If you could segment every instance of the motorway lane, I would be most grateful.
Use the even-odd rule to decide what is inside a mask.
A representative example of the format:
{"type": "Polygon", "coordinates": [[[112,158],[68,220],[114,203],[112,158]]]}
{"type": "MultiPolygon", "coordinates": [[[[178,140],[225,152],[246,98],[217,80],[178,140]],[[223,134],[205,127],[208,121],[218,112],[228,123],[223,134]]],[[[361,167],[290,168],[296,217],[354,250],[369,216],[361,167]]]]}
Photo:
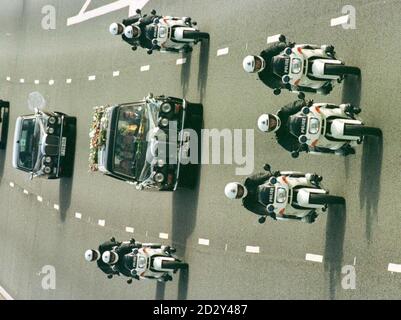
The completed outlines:
{"type": "MultiPolygon", "coordinates": [[[[377,107],[384,101],[390,106],[395,106],[399,96],[393,89],[399,81],[393,68],[400,63],[388,55],[389,63],[385,65],[377,63],[382,52],[396,52],[400,45],[398,34],[389,33],[400,25],[395,14],[401,6],[396,2],[352,1],[357,8],[357,30],[328,27],[330,19],[341,15],[340,9],[345,2],[303,2],[299,8],[290,7],[291,1],[282,2],[271,1],[266,11],[266,1],[254,1],[250,9],[237,2],[220,1],[221,6],[206,11],[205,1],[176,1],[168,7],[178,15],[190,15],[197,19],[201,28],[212,33],[208,59],[200,56],[198,46],[189,61],[182,67],[174,65],[178,56],[131,52],[127,45],[103,32],[111,22],[126,15],[124,10],[68,28],[63,26],[65,18],[79,12],[80,2],[53,1],[58,7],[58,30],[46,32],[40,29],[40,9],[45,2],[26,2],[25,15],[18,38],[20,45],[17,70],[7,68],[14,82],[1,87],[2,97],[12,100],[12,123],[19,114],[26,113],[26,95],[36,88],[47,96],[52,107],[78,117],[78,134],[74,178],[64,183],[41,181],[27,182],[25,175],[10,168],[11,148],[8,149],[1,187],[1,204],[7,199],[6,210],[1,210],[8,241],[3,256],[0,282],[19,298],[133,298],[137,299],[174,298],[390,298],[399,297],[398,277],[386,271],[388,263],[400,261],[395,239],[399,238],[398,211],[400,204],[391,202],[400,188],[397,181],[391,186],[377,184],[394,176],[393,168],[397,163],[400,148],[391,144],[390,138],[398,132],[396,108],[388,107],[385,114],[377,107]],[[268,161],[276,169],[315,170],[322,174],[330,192],[348,196],[346,215],[340,210],[338,220],[322,217],[312,226],[293,223],[268,223],[260,227],[255,217],[224,198],[223,191],[226,181],[242,179],[235,176],[234,165],[218,166],[206,165],[202,167],[199,190],[159,195],[138,192],[116,180],[87,173],[88,141],[87,135],[93,106],[141,98],[147,92],[185,95],[191,100],[205,103],[205,128],[254,128],[259,113],[273,111],[296,97],[287,93],[275,97],[251,76],[244,74],[241,67],[242,56],[264,49],[267,35],[283,33],[296,42],[334,43],[340,56],[363,69],[363,91],[358,99],[357,83],[348,84],[344,95],[339,85],[325,101],[338,102],[344,97],[360,100],[366,123],[384,128],[384,150],[381,176],[361,172],[361,164],[371,172],[378,168],[374,145],[358,149],[357,154],[349,159],[301,156],[300,160],[292,160],[272,140],[255,131],[255,170],[268,161]],[[164,288],[151,283],[135,283],[136,290],[130,290],[120,280],[108,281],[94,268],[83,261],[82,254],[86,248],[112,235],[120,238],[130,236],[124,231],[126,226],[135,227],[135,238],[156,240],[160,232],[167,233],[190,264],[188,281],[178,277],[164,288]],[[339,274],[342,264],[352,264],[356,255],[357,290],[343,291],[338,281],[330,282],[330,275],[339,274]],[[40,291],[40,278],[34,275],[45,264],[55,265],[60,278],[55,292],[40,291]],[[50,203],[40,205],[34,197],[29,198],[7,186],[10,180],[40,195],[50,203]],[[306,253],[321,254],[332,259],[324,264],[303,261],[306,253]],[[245,254],[246,245],[261,246],[261,254],[245,254]],[[25,230],[26,212],[32,212],[30,230],[21,237],[21,230],[25,230]],[[369,216],[361,205],[362,199],[374,205],[369,216]],[[230,49],[228,56],[216,57],[216,50],[226,47],[230,49]],[[210,247],[198,246],[198,238],[210,239],[210,247]],[[26,259],[25,242],[34,253],[31,259],[26,259]],[[139,73],[140,66],[150,64],[150,72],[139,73]],[[21,76],[31,83],[23,85],[15,83],[21,76]],[[83,213],[82,222],[73,217],[76,211],[83,213]],[[87,76],[97,74],[96,82],[87,82],[87,76]],[[121,76],[117,78],[110,76],[114,70],[121,70],[121,76]],[[99,219],[106,220],[106,227],[96,226],[99,219]],[[54,203],[61,204],[59,213],[52,208],[54,203]],[[3,266],[7,258],[13,260],[12,266],[3,266]],[[41,84],[35,87],[31,82],[40,78],[41,84]],[[55,86],[46,85],[49,79],[55,79],[55,86]],[[66,77],[74,81],[68,86],[64,84],[66,77]],[[362,56],[360,47],[370,54],[362,56]],[[382,85],[376,90],[378,76],[382,85]],[[242,9],[243,19],[237,20],[242,9]],[[381,190],[379,199],[374,193],[381,190]]],[[[166,3],[151,1],[146,8],[160,8],[160,12],[168,12],[166,3]]]]}

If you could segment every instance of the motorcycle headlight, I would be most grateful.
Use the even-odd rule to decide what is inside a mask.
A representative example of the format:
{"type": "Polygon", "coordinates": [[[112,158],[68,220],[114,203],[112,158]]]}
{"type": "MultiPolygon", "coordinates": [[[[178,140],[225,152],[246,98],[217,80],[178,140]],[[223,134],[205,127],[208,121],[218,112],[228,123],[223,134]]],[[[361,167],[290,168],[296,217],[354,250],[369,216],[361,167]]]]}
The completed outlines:
{"type": "Polygon", "coordinates": [[[159,27],[158,30],[158,35],[161,39],[162,38],[166,37],[167,33],[167,28],[163,27],[159,27]]]}
{"type": "Polygon", "coordinates": [[[302,67],[302,63],[301,59],[295,58],[293,59],[292,60],[291,66],[292,64],[291,70],[293,74],[297,74],[300,73],[302,67]]]}
{"type": "Polygon", "coordinates": [[[315,118],[310,118],[309,121],[309,128],[308,130],[310,134],[317,134],[319,132],[320,128],[320,123],[319,119],[315,118]]]}
{"type": "Polygon", "coordinates": [[[280,203],[284,203],[286,201],[287,197],[287,193],[285,189],[283,188],[278,188],[277,192],[276,201],[276,202],[280,203]]]}

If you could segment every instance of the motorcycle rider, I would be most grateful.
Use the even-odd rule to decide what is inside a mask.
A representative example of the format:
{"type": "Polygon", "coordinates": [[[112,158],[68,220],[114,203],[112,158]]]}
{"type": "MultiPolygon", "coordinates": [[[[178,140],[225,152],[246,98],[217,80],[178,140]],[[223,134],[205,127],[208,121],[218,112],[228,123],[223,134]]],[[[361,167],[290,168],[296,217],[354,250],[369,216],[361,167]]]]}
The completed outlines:
{"type": "MultiPolygon", "coordinates": [[[[258,187],[264,184],[273,176],[278,177],[281,175],[280,171],[271,172],[268,163],[264,167],[265,173],[257,173],[247,178],[243,184],[236,182],[228,183],[225,188],[225,196],[231,200],[238,199],[242,199],[243,206],[248,210],[256,214],[261,216],[260,223],[265,222],[265,217],[270,217],[275,220],[299,220],[306,223],[313,223],[317,216],[315,210],[311,210],[309,214],[302,218],[288,215],[283,215],[279,217],[274,213],[269,213],[266,208],[266,206],[260,203],[258,199],[258,187]]],[[[305,177],[313,184],[318,184],[323,178],[315,174],[300,174],[292,174],[292,176],[305,177]]]]}
{"type": "MultiPolygon", "coordinates": [[[[297,136],[291,133],[290,128],[291,124],[294,119],[292,116],[301,111],[303,107],[309,107],[313,105],[313,100],[306,101],[304,100],[298,100],[283,107],[275,114],[262,114],[258,119],[258,128],[263,132],[274,132],[278,143],[285,149],[291,153],[296,157],[300,151],[310,152],[329,153],[346,156],[351,154],[355,154],[355,149],[348,144],[346,144],[340,149],[335,151],[327,148],[317,147],[311,147],[300,143],[297,136]]],[[[344,104],[339,106],[330,104],[324,107],[327,108],[343,108],[345,113],[349,114],[352,117],[361,111],[359,107],[355,107],[350,104],[344,104]]]]}
{"type": "Polygon", "coordinates": [[[110,280],[114,275],[119,275],[119,273],[111,268],[111,266],[103,262],[102,258],[102,254],[107,251],[112,249],[113,247],[118,246],[122,243],[121,242],[117,242],[114,237],[110,239],[111,240],[105,242],[100,245],[99,244],[98,250],[90,249],[88,249],[85,253],[85,258],[88,262],[92,262],[96,260],[98,268],[104,272],[110,280]]]}
{"type": "MultiPolygon", "coordinates": [[[[278,43],[275,43],[270,45],[258,55],[248,55],[243,60],[243,67],[246,72],[251,73],[257,72],[260,80],[269,87],[274,90],[274,94],[277,95],[281,93],[281,89],[288,89],[289,91],[293,91],[317,93],[318,92],[325,95],[329,94],[332,89],[331,82],[321,88],[317,89],[301,86],[291,86],[291,84],[283,84],[281,77],[274,73],[273,68],[273,58],[283,52],[286,47],[294,47],[295,43],[291,42],[287,43],[285,36],[281,35],[278,43]]],[[[315,49],[320,48],[326,51],[329,55],[335,56],[334,47],[330,45],[314,46],[316,45],[305,45],[304,49],[315,49]]]]}

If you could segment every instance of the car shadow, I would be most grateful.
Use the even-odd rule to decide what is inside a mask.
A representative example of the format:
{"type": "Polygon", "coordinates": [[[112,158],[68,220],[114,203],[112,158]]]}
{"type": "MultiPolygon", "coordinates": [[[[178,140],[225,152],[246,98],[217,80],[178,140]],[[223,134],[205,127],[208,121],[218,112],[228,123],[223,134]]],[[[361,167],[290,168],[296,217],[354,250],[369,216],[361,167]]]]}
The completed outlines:
{"type": "Polygon", "coordinates": [[[66,175],[60,179],[59,194],[59,200],[60,218],[63,223],[66,219],[66,216],[71,204],[72,191],[73,183],[74,161],[75,157],[76,137],[76,119],[74,119],[74,123],[71,125],[73,129],[70,126],[70,134],[68,138],[70,141],[68,142],[71,147],[67,150],[65,162],[66,162],[64,174],[66,175]]]}
{"type": "Polygon", "coordinates": [[[188,92],[190,75],[191,63],[191,53],[186,53],[182,55],[184,56],[182,57],[186,59],[186,62],[182,65],[181,72],[181,83],[183,95],[183,99],[184,97],[185,99],[188,92]]]}
{"type": "Polygon", "coordinates": [[[207,81],[208,75],[209,55],[210,49],[210,40],[208,39],[204,39],[201,43],[200,53],[199,60],[198,81],[198,91],[200,98],[200,103],[203,103],[204,96],[206,92],[207,81]]]}
{"type": "Polygon", "coordinates": [[[326,235],[326,239],[324,257],[324,268],[326,273],[328,273],[329,282],[329,295],[330,299],[335,299],[336,291],[337,286],[341,280],[341,274],[343,255],[343,247],[346,222],[346,204],[337,204],[335,205],[330,205],[327,212],[326,235]]]}
{"type": "Polygon", "coordinates": [[[156,300],[164,300],[165,292],[165,282],[157,282],[156,289],[155,301],[156,300]]]}
{"type": "Polygon", "coordinates": [[[365,234],[369,245],[372,240],[373,225],[378,221],[378,205],[380,193],[380,188],[381,172],[383,153],[383,136],[368,136],[364,138],[361,168],[361,178],[359,195],[360,199],[360,207],[361,209],[365,208],[366,214],[366,229],[365,234]]]}
{"type": "MultiPolygon", "coordinates": [[[[362,74],[358,75],[350,75],[346,76],[343,82],[342,98],[341,103],[345,104],[346,103],[350,103],[356,107],[360,107],[361,98],[362,90],[362,74]]],[[[345,173],[346,177],[349,177],[350,169],[350,164],[349,157],[345,157],[344,162],[345,169],[345,173]]]]}

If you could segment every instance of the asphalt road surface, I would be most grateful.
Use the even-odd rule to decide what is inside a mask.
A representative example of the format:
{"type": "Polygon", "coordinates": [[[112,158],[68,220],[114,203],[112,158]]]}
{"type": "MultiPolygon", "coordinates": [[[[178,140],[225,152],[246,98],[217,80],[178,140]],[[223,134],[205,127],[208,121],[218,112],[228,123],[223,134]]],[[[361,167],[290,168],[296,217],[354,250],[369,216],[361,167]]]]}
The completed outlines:
{"type": "MultiPolygon", "coordinates": [[[[143,11],[154,9],[163,14],[194,17],[201,30],[211,33],[210,43],[196,46],[184,65],[175,64],[180,55],[155,53],[149,57],[142,49],[134,52],[118,38],[107,33],[109,24],[129,16],[126,8],[71,26],[66,26],[67,18],[77,15],[85,0],[0,0],[0,97],[11,102],[11,115],[7,150],[0,153],[0,285],[15,299],[378,299],[401,299],[401,273],[388,271],[389,264],[400,264],[401,211],[400,146],[400,100],[401,2],[397,0],[376,1],[258,0],[247,1],[231,0],[149,0],[143,11]],[[324,184],[332,193],[346,197],[346,207],[332,207],[313,224],[267,221],[263,226],[237,202],[226,200],[223,189],[227,182],[245,179],[235,174],[236,165],[202,165],[198,187],[194,190],[165,193],[140,192],[128,184],[88,171],[89,133],[93,106],[140,100],[149,92],[186,98],[190,101],[204,103],[204,128],[255,129],[257,117],[264,112],[274,112],[285,104],[296,100],[296,95],[285,92],[277,97],[252,75],[246,74],[241,67],[244,55],[261,52],[267,45],[267,37],[284,33],[289,40],[299,43],[333,44],[341,59],[362,69],[362,78],[350,78],[342,85],[338,85],[328,97],[308,96],[318,102],[350,102],[361,106],[364,123],[383,129],[383,140],[369,139],[350,157],[302,155],[295,160],[275,143],[274,139],[255,130],[255,171],[261,171],[264,163],[270,163],[274,170],[294,170],[320,173],[324,178],[324,184]],[[11,168],[13,128],[17,116],[29,113],[26,96],[33,91],[39,91],[46,97],[49,107],[77,117],[77,138],[73,178],[59,181],[29,180],[27,175],[11,168]],[[94,265],[84,261],[83,252],[112,236],[125,241],[133,236],[139,241],[173,244],[190,267],[188,271],[175,274],[174,281],[161,285],[145,280],[128,285],[123,278],[109,280],[94,265]],[[344,29],[340,26],[330,26],[331,19],[344,15],[340,10],[349,3],[356,8],[356,29],[344,29]],[[44,5],[52,5],[56,10],[56,30],[44,30],[41,25],[44,5]],[[56,289],[48,291],[42,288],[43,266],[54,266],[56,273],[56,289]],[[344,289],[342,267],[354,266],[356,274],[356,289],[344,289]],[[307,254],[322,256],[321,262],[307,261],[307,254]],[[217,56],[218,50],[228,48],[228,54],[217,56]],[[150,66],[149,71],[139,71],[146,65],[150,66]],[[134,228],[134,233],[127,232],[126,227],[134,228]]],[[[87,11],[113,1],[92,1],[87,11]]]]}

